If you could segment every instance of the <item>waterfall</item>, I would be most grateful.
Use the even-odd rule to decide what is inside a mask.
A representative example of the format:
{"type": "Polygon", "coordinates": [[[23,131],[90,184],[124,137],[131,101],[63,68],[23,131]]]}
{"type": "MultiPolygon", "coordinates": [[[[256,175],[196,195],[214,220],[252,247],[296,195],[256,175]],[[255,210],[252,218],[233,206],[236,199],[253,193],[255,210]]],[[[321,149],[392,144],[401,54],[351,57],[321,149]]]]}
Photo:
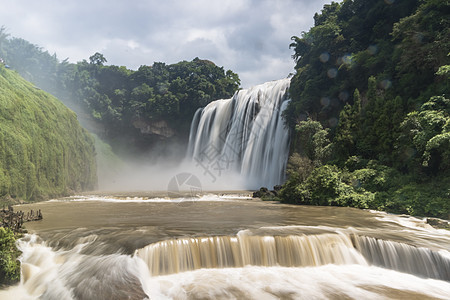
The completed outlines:
{"type": "Polygon", "coordinates": [[[353,247],[349,236],[337,234],[308,235],[294,236],[253,236],[240,233],[236,236],[221,236],[194,238],[188,238],[168,240],[149,245],[136,251],[136,255],[147,263],[152,276],[171,274],[205,268],[218,268],[243,267],[248,265],[261,266],[277,266],[296,267],[319,266],[327,264],[356,264],[367,265],[363,257],[353,247]]]}
{"type": "Polygon", "coordinates": [[[416,247],[405,244],[392,241],[386,241],[370,237],[360,236],[355,236],[355,246],[363,255],[371,265],[380,266],[402,272],[419,275],[425,277],[443,280],[450,281],[450,259],[435,251],[426,248],[416,247]]]}
{"type": "Polygon", "coordinates": [[[289,147],[289,132],[283,121],[282,114],[288,103],[288,97],[289,79],[283,79],[256,86],[246,90],[240,90],[230,99],[213,101],[204,108],[197,111],[192,121],[187,156],[201,167],[215,180],[224,172],[236,172],[246,178],[248,188],[258,188],[262,186],[271,187],[282,183],[284,179],[289,147]]]}
{"type": "Polygon", "coordinates": [[[158,242],[136,250],[135,255],[143,260],[147,265],[152,276],[157,276],[208,268],[238,268],[250,265],[271,267],[275,266],[290,267],[303,267],[320,266],[329,264],[342,265],[356,264],[365,266],[372,265],[429,278],[450,281],[450,260],[447,252],[443,254],[429,249],[411,246],[406,244],[350,234],[338,233],[329,233],[314,235],[263,236],[247,234],[245,230],[234,236],[219,236],[173,239],[158,242]]]}

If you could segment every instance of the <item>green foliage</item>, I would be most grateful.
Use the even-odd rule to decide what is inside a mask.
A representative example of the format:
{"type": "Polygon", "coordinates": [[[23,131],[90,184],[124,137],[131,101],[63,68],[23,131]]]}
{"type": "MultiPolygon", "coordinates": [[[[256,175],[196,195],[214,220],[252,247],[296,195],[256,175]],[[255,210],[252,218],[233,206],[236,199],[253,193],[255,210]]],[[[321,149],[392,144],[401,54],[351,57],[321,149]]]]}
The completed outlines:
{"type": "Polygon", "coordinates": [[[65,195],[71,192],[92,189],[96,186],[96,174],[94,142],[91,136],[79,126],[76,115],[55,98],[30,84],[13,71],[0,67],[0,192],[0,198],[9,197],[26,200],[35,200],[53,196],[65,195]]]}
{"type": "Polygon", "coordinates": [[[442,96],[434,96],[427,102],[423,104],[420,110],[409,113],[401,124],[400,128],[401,132],[398,156],[403,161],[403,166],[411,170],[415,170],[427,172],[431,174],[437,174],[450,168],[450,135],[448,130],[450,122],[450,100],[442,96]],[[415,154],[411,157],[406,157],[402,154],[409,152],[415,154]]]}
{"type": "Polygon", "coordinates": [[[450,77],[450,65],[443,65],[445,66],[441,66],[436,73],[436,75],[440,75],[450,77]]]}
{"type": "Polygon", "coordinates": [[[315,205],[350,206],[361,208],[368,208],[374,197],[374,194],[360,187],[355,185],[355,179],[353,175],[347,172],[340,170],[338,167],[330,165],[324,165],[313,170],[307,179],[299,184],[297,175],[291,176],[287,182],[280,191],[279,196],[282,202],[289,203],[315,205]]]}
{"type": "Polygon", "coordinates": [[[216,65],[210,61],[197,58],[190,62],[184,61],[170,65],[157,61],[151,66],[142,66],[136,71],[122,67],[105,65],[107,59],[99,51],[89,57],[89,61],[84,60],[75,64],[70,64],[66,60],[59,62],[55,55],[51,55],[40,48],[22,39],[10,38],[3,30],[0,34],[0,57],[4,58],[10,66],[31,82],[56,96],[68,106],[77,111],[78,115],[86,119],[83,125],[100,136],[104,140],[113,144],[123,143],[123,137],[131,137],[127,140],[129,148],[133,146],[132,140],[138,148],[146,143],[154,143],[154,140],[148,138],[148,133],[143,133],[134,124],[149,124],[163,120],[169,125],[177,138],[187,137],[193,115],[198,108],[205,106],[212,101],[223,98],[230,98],[239,87],[240,81],[237,74],[216,65]]]}
{"type": "Polygon", "coordinates": [[[335,166],[326,165],[315,169],[304,183],[305,188],[310,191],[308,198],[302,200],[304,201],[308,201],[316,205],[333,205],[337,204],[336,200],[341,193],[345,193],[346,186],[342,183],[342,180],[338,171],[335,166]]]}
{"type": "Polygon", "coordinates": [[[304,156],[301,156],[299,153],[295,152],[289,157],[287,165],[287,173],[291,178],[295,178],[294,182],[295,181],[300,183],[306,180],[314,168],[315,166],[314,162],[312,161],[308,158],[304,156]]]}
{"type": "MultiPolygon", "coordinates": [[[[394,169],[380,164],[375,161],[359,162],[358,170],[350,171],[345,168],[341,169],[331,165],[324,165],[313,170],[305,180],[300,181],[298,174],[293,173],[283,186],[278,196],[281,201],[285,203],[312,205],[350,206],[360,208],[382,210],[394,213],[402,213],[419,216],[433,216],[448,219],[450,215],[450,192],[449,188],[450,178],[448,172],[439,178],[419,183],[412,181],[410,175],[403,175],[394,169]]],[[[355,158],[347,163],[354,165],[355,158]]]]}
{"type": "Polygon", "coordinates": [[[407,1],[346,0],[341,3],[326,4],[321,13],[314,16],[315,26],[300,36],[291,38],[297,72],[291,81],[291,91],[292,100],[285,115],[291,128],[299,129],[296,120],[306,115],[331,128],[332,161],[324,160],[310,168],[312,153],[304,150],[312,149],[312,135],[305,135],[302,140],[297,136],[294,151],[289,160],[288,170],[289,179],[280,191],[280,199],[284,202],[304,204],[352,206],[416,215],[449,218],[450,122],[450,95],[449,64],[450,30],[449,22],[450,6],[448,1],[435,0],[407,1]],[[354,91],[352,98],[349,91],[354,91]]]}
{"type": "Polygon", "coordinates": [[[346,158],[351,155],[355,154],[355,145],[356,141],[354,140],[355,136],[351,129],[357,128],[353,123],[353,118],[352,114],[353,110],[351,106],[347,103],[341,111],[339,117],[339,122],[337,127],[336,134],[334,140],[335,151],[336,151],[335,155],[339,158],[346,158]]]}
{"type": "Polygon", "coordinates": [[[331,150],[330,140],[328,138],[328,130],[323,128],[319,122],[308,119],[308,120],[299,122],[299,124],[295,127],[296,135],[296,142],[294,143],[298,152],[303,156],[307,158],[315,165],[320,165],[325,162],[329,158],[331,150]]]}
{"type": "Polygon", "coordinates": [[[450,178],[448,174],[447,175],[420,183],[413,182],[408,178],[400,178],[403,184],[389,190],[377,192],[374,204],[375,209],[396,213],[401,213],[419,216],[432,216],[445,219],[449,219],[450,215],[450,190],[448,189],[450,178]]]}
{"type": "Polygon", "coordinates": [[[403,92],[409,96],[417,96],[428,86],[432,86],[433,92],[438,94],[442,93],[437,85],[433,84],[435,72],[443,65],[447,65],[449,61],[447,55],[450,48],[450,21],[448,17],[450,13],[450,6],[448,1],[432,0],[422,1],[422,2],[414,14],[409,15],[394,25],[392,34],[397,45],[396,52],[396,58],[398,62],[396,67],[399,77],[406,76],[408,80],[400,81],[400,89],[405,88],[409,88],[403,92]]]}
{"type": "Polygon", "coordinates": [[[0,285],[7,284],[11,284],[19,281],[20,277],[20,263],[18,260],[20,253],[15,245],[16,237],[13,231],[7,228],[0,227],[0,285]]]}
{"type": "Polygon", "coordinates": [[[95,54],[89,57],[90,63],[96,65],[100,66],[105,65],[103,64],[108,61],[106,59],[101,53],[97,52],[95,54]]]}
{"type": "Polygon", "coordinates": [[[343,106],[348,102],[352,103],[351,91],[358,89],[361,93],[363,107],[377,97],[388,100],[400,96],[411,103],[421,102],[432,96],[431,92],[442,94],[449,85],[445,80],[435,80],[435,74],[439,67],[449,64],[448,52],[450,40],[448,18],[450,7],[447,1],[429,0],[420,2],[416,0],[408,1],[347,0],[342,2],[325,5],[321,13],[314,16],[315,26],[307,32],[303,32],[300,37],[294,36],[291,46],[294,50],[293,56],[296,63],[296,73],[291,82],[291,92],[292,100],[286,113],[289,123],[293,129],[298,115],[307,114],[324,124],[333,125],[332,119],[338,117],[343,106]],[[372,76],[376,80],[375,95],[371,95],[366,81],[372,76]]]}

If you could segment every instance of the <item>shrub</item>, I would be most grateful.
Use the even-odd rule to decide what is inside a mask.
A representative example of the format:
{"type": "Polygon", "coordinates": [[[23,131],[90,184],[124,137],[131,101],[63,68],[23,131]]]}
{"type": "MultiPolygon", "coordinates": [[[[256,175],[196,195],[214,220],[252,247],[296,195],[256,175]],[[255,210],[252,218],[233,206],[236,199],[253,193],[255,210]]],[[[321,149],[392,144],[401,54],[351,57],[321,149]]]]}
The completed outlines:
{"type": "Polygon", "coordinates": [[[11,284],[19,281],[20,277],[20,262],[18,261],[18,257],[20,253],[15,244],[16,240],[16,236],[11,229],[7,228],[0,227],[0,284],[11,284]]]}

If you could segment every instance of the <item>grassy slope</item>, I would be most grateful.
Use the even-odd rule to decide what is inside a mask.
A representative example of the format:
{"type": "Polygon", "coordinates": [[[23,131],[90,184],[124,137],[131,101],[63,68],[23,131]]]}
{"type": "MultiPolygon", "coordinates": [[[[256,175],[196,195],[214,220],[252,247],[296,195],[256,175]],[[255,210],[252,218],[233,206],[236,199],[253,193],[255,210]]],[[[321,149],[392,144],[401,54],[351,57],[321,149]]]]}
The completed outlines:
{"type": "Polygon", "coordinates": [[[35,87],[30,83],[26,81],[15,72],[0,66],[0,199],[7,199],[36,200],[68,194],[75,191],[94,189],[97,183],[94,140],[79,124],[76,115],[58,100],[49,94],[35,87]]]}

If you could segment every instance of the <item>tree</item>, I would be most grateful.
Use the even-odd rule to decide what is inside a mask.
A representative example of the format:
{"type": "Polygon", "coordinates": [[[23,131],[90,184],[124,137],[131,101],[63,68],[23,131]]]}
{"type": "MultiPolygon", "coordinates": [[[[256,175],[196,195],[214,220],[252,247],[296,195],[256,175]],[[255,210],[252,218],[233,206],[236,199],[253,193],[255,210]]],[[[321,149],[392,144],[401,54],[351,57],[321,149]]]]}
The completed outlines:
{"type": "Polygon", "coordinates": [[[376,78],[372,75],[368,80],[368,90],[366,95],[367,101],[362,113],[363,122],[362,125],[361,135],[358,139],[358,152],[369,158],[373,158],[374,147],[377,142],[377,138],[375,134],[375,130],[374,126],[377,118],[381,113],[377,110],[377,99],[376,82],[376,78]]]}
{"type": "Polygon", "coordinates": [[[9,36],[10,36],[7,32],[7,30],[5,26],[1,26],[3,27],[0,27],[0,55],[3,56],[4,56],[5,52],[4,54],[5,43],[6,43],[9,36]]]}
{"type": "Polygon", "coordinates": [[[99,66],[103,66],[107,61],[107,59],[101,53],[97,52],[95,54],[89,57],[90,64],[96,65],[99,66]]]}
{"type": "Polygon", "coordinates": [[[353,120],[352,107],[347,103],[341,111],[339,117],[339,121],[336,132],[333,142],[335,151],[335,154],[339,160],[344,161],[350,156],[354,155],[355,149],[355,137],[353,133],[353,120]]]}
{"type": "Polygon", "coordinates": [[[400,126],[401,133],[398,142],[398,152],[397,156],[403,161],[403,165],[412,170],[417,169],[426,171],[430,174],[437,175],[440,171],[444,171],[450,169],[450,130],[450,100],[442,96],[434,96],[427,102],[423,104],[419,112],[415,111],[408,114],[400,126]],[[413,156],[403,156],[408,152],[414,154],[413,156]]]}
{"type": "Polygon", "coordinates": [[[296,127],[297,139],[297,149],[300,155],[304,156],[311,160],[315,165],[320,165],[326,162],[330,156],[331,150],[331,145],[330,141],[328,137],[329,129],[323,129],[322,125],[319,122],[309,119],[305,121],[301,121],[296,127]]]}

